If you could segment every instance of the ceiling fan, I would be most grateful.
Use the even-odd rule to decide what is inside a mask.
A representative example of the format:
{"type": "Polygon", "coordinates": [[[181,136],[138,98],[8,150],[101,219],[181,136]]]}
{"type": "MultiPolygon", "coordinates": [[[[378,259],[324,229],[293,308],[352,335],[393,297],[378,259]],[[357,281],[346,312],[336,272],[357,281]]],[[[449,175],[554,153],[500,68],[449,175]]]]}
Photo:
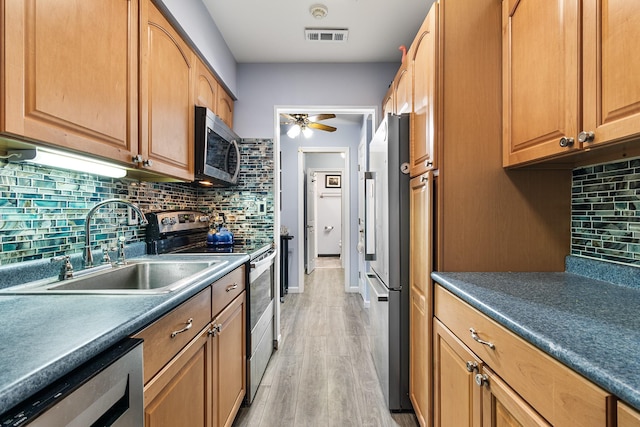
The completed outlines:
{"type": "Polygon", "coordinates": [[[290,129],[287,131],[287,135],[291,138],[295,138],[301,133],[308,138],[312,133],[311,129],[315,129],[330,132],[336,131],[335,127],[323,124],[317,122],[320,121],[335,118],[336,114],[319,114],[311,116],[307,114],[299,113],[289,114],[285,113],[281,113],[281,115],[286,121],[280,123],[288,126],[288,124],[292,125],[290,129]]]}

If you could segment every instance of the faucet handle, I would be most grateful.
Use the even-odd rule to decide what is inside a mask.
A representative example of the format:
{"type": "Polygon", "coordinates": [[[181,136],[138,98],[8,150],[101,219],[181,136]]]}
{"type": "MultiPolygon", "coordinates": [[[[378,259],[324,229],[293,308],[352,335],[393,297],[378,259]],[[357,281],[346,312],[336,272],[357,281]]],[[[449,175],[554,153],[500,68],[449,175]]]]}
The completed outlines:
{"type": "Polygon", "coordinates": [[[60,271],[59,278],[61,280],[65,280],[73,278],[73,271],[74,273],[73,267],[70,261],[70,255],[64,255],[57,257],[52,257],[50,262],[57,262],[62,261],[63,263],[60,271]]]}
{"type": "Polygon", "coordinates": [[[125,243],[126,239],[125,236],[121,235],[118,239],[118,255],[117,264],[120,265],[124,265],[126,264],[125,251],[125,243]]]}
{"type": "MultiPolygon", "coordinates": [[[[107,264],[111,263],[111,259],[109,253],[109,249],[107,246],[103,246],[102,248],[103,254],[103,261],[102,259],[103,264],[107,264]]],[[[113,248],[112,250],[114,250],[113,248]]]]}

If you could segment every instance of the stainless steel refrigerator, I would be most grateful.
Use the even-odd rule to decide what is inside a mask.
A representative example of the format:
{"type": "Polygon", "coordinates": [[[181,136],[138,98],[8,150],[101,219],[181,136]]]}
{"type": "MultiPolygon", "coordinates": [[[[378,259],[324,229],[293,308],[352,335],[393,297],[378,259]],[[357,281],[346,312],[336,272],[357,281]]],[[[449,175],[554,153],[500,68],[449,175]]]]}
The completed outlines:
{"type": "Polygon", "coordinates": [[[388,114],[382,121],[369,144],[369,171],[365,173],[365,237],[366,257],[370,262],[371,271],[367,275],[370,297],[370,330],[369,337],[372,356],[388,407],[392,411],[411,411],[409,395],[409,255],[409,214],[410,200],[409,149],[409,114],[397,115],[388,114]]]}

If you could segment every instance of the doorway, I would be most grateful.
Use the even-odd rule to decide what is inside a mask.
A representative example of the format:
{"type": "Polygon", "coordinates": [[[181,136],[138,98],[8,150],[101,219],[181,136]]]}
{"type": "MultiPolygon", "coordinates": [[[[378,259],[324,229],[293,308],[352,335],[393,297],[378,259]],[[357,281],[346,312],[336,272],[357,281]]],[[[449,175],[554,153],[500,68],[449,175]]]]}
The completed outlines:
{"type": "Polygon", "coordinates": [[[308,276],[314,271],[317,265],[325,268],[330,265],[336,268],[344,268],[343,243],[344,238],[343,227],[344,222],[348,220],[344,214],[345,200],[343,196],[342,184],[344,173],[344,158],[338,153],[307,153],[304,160],[305,166],[305,198],[304,202],[305,242],[305,272],[308,276]],[[323,168],[313,167],[317,164],[332,164],[333,168],[323,168]]]}
{"type": "MultiPolygon", "coordinates": [[[[324,225],[318,226],[328,218],[323,214],[318,214],[318,204],[320,196],[327,197],[330,193],[335,194],[337,184],[325,181],[327,176],[333,176],[340,175],[340,206],[338,213],[340,224],[340,231],[339,240],[342,247],[350,248],[350,204],[341,202],[350,200],[350,183],[349,174],[345,173],[346,165],[349,165],[349,147],[299,147],[298,152],[299,193],[298,218],[299,230],[297,234],[305,238],[299,240],[299,266],[304,264],[305,268],[300,268],[298,282],[301,289],[300,292],[304,292],[304,275],[312,273],[315,268],[315,263],[318,256],[318,235],[325,232],[324,225]],[[318,165],[326,165],[327,162],[335,167],[322,168],[318,165]],[[323,183],[317,178],[323,175],[323,183]],[[333,170],[334,174],[327,174],[333,170]]],[[[345,286],[346,293],[352,291],[349,286],[350,268],[350,255],[348,250],[340,250],[342,267],[344,268],[345,286]]]]}
{"type": "Polygon", "coordinates": [[[358,168],[357,159],[358,145],[370,137],[369,129],[377,116],[377,106],[358,107],[276,106],[274,110],[275,134],[275,145],[279,172],[276,177],[279,194],[275,225],[277,232],[288,233],[293,239],[289,245],[289,293],[297,293],[304,292],[305,264],[304,252],[306,227],[304,215],[305,178],[303,156],[307,153],[345,153],[344,172],[341,177],[342,195],[344,205],[342,239],[340,252],[345,274],[344,287],[347,292],[359,292],[358,279],[357,247],[358,238],[357,203],[359,190],[357,172],[358,168]],[[284,124],[282,113],[289,115],[303,112],[311,115],[334,113],[337,117],[322,123],[338,128],[335,132],[314,132],[310,138],[302,134],[293,138],[286,133],[291,126],[284,124]]]}

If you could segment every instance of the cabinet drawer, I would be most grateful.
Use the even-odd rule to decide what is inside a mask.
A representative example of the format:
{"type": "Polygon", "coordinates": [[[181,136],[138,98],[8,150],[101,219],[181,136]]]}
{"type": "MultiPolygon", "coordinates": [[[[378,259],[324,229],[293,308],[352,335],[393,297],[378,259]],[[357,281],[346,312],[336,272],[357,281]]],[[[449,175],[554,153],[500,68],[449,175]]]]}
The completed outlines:
{"type": "Polygon", "coordinates": [[[144,339],[144,380],[145,384],[193,338],[211,321],[211,288],[208,287],[138,333],[134,337],[144,339]]]}
{"type": "Polygon", "coordinates": [[[547,420],[555,425],[607,426],[607,407],[609,394],[581,376],[470,306],[437,284],[435,291],[435,316],[444,324],[494,371],[547,420]],[[473,339],[470,328],[475,330],[479,338],[493,344],[492,348],[473,339]]]}
{"type": "Polygon", "coordinates": [[[243,265],[212,284],[212,313],[214,317],[241,293],[245,288],[245,266],[243,265]]]}

